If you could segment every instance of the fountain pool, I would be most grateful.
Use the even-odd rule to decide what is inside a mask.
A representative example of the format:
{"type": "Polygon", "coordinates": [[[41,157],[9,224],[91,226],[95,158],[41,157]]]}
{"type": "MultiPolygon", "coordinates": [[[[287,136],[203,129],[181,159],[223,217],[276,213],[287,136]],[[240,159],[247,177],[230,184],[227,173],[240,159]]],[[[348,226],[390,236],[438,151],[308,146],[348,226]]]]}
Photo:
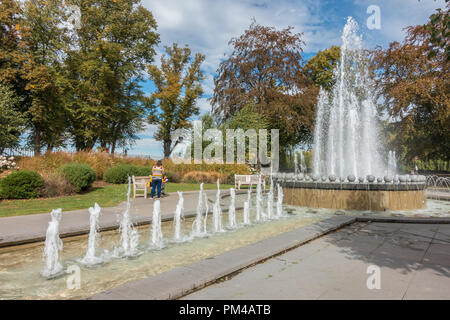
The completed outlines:
{"type": "MultiPolygon", "coordinates": [[[[236,229],[225,228],[226,232],[213,233],[213,220],[211,214],[207,220],[208,235],[201,237],[191,236],[195,217],[183,219],[177,229],[172,221],[162,222],[161,231],[168,241],[163,249],[148,250],[148,239],[151,239],[151,228],[144,226],[134,228],[141,240],[137,248],[142,253],[136,257],[114,257],[112,253],[121,243],[121,233],[114,231],[100,232],[97,237],[96,255],[112,257],[101,265],[83,266],[76,261],[84,256],[88,247],[88,235],[72,237],[62,239],[64,249],[60,254],[59,260],[65,269],[72,265],[79,265],[81,272],[80,289],[67,289],[66,281],[69,275],[63,272],[55,278],[48,280],[40,275],[43,263],[42,258],[44,242],[0,248],[0,299],[83,299],[95,294],[141,278],[165,272],[174,268],[190,264],[241,247],[332,217],[336,214],[357,215],[401,216],[424,217],[432,216],[439,217],[450,217],[450,201],[429,200],[425,209],[411,211],[379,212],[321,209],[283,205],[283,216],[279,219],[256,222],[256,198],[253,194],[250,206],[251,225],[244,225],[244,212],[240,209],[235,211],[236,229]],[[178,232],[179,237],[190,238],[184,242],[171,241],[174,232],[178,232]]],[[[235,195],[235,202],[239,206],[248,201],[248,193],[235,195]]],[[[222,200],[222,205],[229,206],[232,198],[227,195],[222,200]]],[[[222,214],[222,224],[227,226],[228,212],[222,214]]],[[[278,211],[276,202],[274,212],[278,211]]],[[[268,201],[264,195],[262,201],[268,201]]]]}
{"type": "MultiPolygon", "coordinates": [[[[60,260],[64,268],[73,265],[79,265],[81,272],[81,289],[67,290],[66,282],[69,275],[64,273],[59,277],[48,280],[41,276],[43,243],[39,243],[0,248],[0,299],[81,299],[140,278],[157,274],[211,257],[233,249],[248,245],[315,222],[325,218],[324,216],[293,214],[280,219],[261,223],[254,223],[250,226],[242,227],[243,215],[242,210],[236,210],[235,216],[239,227],[235,229],[230,229],[204,237],[194,238],[182,243],[169,240],[163,249],[145,250],[148,246],[148,241],[151,237],[151,228],[144,226],[136,228],[142,240],[138,247],[143,253],[137,257],[123,258],[113,258],[99,265],[89,267],[79,264],[77,260],[85,255],[88,243],[88,236],[78,236],[63,239],[64,250],[60,255],[60,260]]],[[[116,230],[99,233],[97,252],[105,254],[105,249],[110,253],[116,245],[120,245],[120,234],[116,230]]],[[[181,236],[190,235],[194,218],[187,218],[182,221],[180,228],[181,236]]],[[[172,220],[161,224],[162,234],[172,236],[174,229],[172,220]]],[[[212,216],[208,221],[208,230],[213,230],[213,221],[212,216]]],[[[222,217],[224,227],[228,219],[225,212],[222,217]]]]}

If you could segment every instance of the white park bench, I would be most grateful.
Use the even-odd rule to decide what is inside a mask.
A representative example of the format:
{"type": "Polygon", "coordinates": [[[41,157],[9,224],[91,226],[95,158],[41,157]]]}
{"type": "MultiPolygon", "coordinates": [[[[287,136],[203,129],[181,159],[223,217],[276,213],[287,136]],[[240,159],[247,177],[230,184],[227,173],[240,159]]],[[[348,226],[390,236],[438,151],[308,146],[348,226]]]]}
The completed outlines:
{"type": "Polygon", "coordinates": [[[144,198],[147,198],[147,194],[148,190],[147,184],[150,178],[148,177],[150,176],[136,176],[138,177],[132,176],[133,188],[133,198],[136,198],[137,194],[137,191],[140,190],[144,191],[144,198]]]}
{"type": "MultiPolygon", "coordinates": [[[[241,185],[252,185],[256,186],[258,183],[260,175],[235,175],[235,188],[239,190],[241,185]]],[[[265,190],[265,177],[263,176],[261,176],[261,178],[264,190],[265,190]]]]}

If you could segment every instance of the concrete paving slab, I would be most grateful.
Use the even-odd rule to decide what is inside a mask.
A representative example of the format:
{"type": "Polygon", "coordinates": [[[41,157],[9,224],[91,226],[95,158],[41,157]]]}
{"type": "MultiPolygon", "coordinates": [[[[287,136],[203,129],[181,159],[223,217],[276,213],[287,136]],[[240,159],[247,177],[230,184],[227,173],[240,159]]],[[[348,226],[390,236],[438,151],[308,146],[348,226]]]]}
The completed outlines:
{"type": "Polygon", "coordinates": [[[243,271],[229,280],[217,283],[183,297],[183,299],[343,299],[426,299],[437,297],[450,300],[450,267],[446,264],[450,246],[433,243],[433,237],[424,237],[413,234],[418,231],[422,234],[436,233],[441,225],[419,224],[387,224],[383,221],[364,225],[357,223],[334,232],[243,271]],[[367,286],[368,273],[367,268],[372,265],[379,266],[381,277],[381,288],[369,290],[367,286]],[[431,263],[425,261],[427,257],[435,260],[431,263]],[[373,232],[380,233],[379,237],[374,237],[373,232]]]}

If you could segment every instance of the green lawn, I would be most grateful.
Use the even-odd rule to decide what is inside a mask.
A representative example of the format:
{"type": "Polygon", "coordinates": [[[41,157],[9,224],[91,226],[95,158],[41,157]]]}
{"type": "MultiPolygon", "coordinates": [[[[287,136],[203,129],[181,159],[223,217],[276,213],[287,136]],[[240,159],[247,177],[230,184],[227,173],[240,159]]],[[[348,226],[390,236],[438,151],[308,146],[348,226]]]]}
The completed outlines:
{"type": "MultiPolygon", "coordinates": [[[[103,187],[92,188],[93,190],[84,194],[63,197],[22,200],[6,200],[0,201],[0,217],[24,215],[49,212],[53,209],[60,208],[65,211],[80,209],[86,209],[92,206],[96,202],[102,207],[109,207],[117,205],[121,202],[126,200],[127,185],[107,185],[103,187]]],[[[199,190],[199,184],[179,183],[168,183],[166,187],[166,192],[199,190]]],[[[204,184],[204,189],[215,189],[217,184],[204,184]]],[[[220,185],[225,189],[232,187],[232,185],[220,185]]]]}

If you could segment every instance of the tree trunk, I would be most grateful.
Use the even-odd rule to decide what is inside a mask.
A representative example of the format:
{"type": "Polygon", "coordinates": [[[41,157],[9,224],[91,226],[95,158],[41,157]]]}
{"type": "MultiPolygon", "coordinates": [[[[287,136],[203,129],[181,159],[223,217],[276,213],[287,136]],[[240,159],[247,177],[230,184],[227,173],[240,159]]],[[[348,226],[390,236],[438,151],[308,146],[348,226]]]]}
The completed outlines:
{"type": "Polygon", "coordinates": [[[40,155],[41,153],[41,132],[40,127],[39,125],[35,125],[35,129],[34,144],[34,154],[36,155],[40,155]]]}
{"type": "Polygon", "coordinates": [[[163,142],[164,152],[164,159],[166,159],[170,157],[171,152],[170,148],[172,143],[172,141],[169,137],[169,139],[165,139],[163,142]]]}

